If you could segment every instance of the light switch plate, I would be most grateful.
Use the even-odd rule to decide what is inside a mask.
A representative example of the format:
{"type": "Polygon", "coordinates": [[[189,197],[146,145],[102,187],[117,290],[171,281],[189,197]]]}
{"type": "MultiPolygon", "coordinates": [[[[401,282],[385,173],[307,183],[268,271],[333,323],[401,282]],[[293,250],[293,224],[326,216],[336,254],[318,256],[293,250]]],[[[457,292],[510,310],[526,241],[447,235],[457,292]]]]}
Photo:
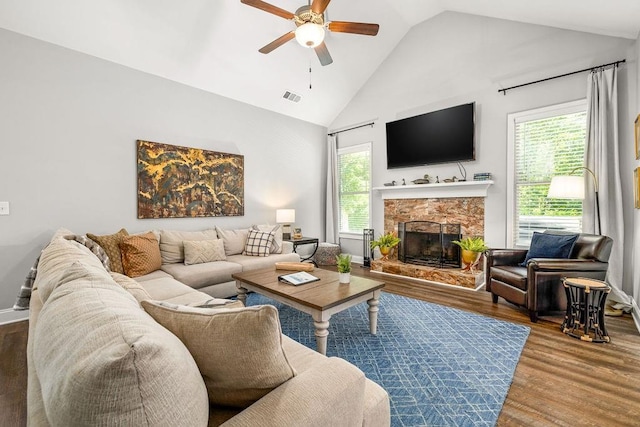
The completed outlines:
{"type": "Polygon", "coordinates": [[[8,201],[1,201],[0,204],[0,215],[8,215],[10,214],[9,203],[8,201]]]}

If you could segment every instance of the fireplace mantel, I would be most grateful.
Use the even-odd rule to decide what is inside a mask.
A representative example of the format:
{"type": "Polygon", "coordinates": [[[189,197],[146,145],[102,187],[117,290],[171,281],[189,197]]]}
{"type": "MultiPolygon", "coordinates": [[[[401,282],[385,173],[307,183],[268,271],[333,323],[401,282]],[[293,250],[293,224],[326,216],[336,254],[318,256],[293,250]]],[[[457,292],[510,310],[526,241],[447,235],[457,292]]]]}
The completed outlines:
{"type": "Polygon", "coordinates": [[[412,185],[403,185],[376,187],[372,188],[381,194],[382,199],[410,199],[433,198],[457,198],[480,197],[487,197],[488,188],[493,184],[493,180],[486,180],[482,181],[467,181],[447,183],[420,184],[412,185]]]}

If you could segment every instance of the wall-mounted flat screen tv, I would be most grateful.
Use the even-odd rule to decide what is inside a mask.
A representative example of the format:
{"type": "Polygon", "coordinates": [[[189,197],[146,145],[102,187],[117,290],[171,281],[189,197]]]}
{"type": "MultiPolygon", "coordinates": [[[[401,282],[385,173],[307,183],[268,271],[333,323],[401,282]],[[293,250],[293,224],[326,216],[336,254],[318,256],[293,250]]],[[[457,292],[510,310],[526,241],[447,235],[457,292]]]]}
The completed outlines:
{"type": "Polygon", "coordinates": [[[387,149],[387,165],[388,169],[443,163],[475,160],[475,103],[469,103],[404,119],[386,123],[387,149]]]}

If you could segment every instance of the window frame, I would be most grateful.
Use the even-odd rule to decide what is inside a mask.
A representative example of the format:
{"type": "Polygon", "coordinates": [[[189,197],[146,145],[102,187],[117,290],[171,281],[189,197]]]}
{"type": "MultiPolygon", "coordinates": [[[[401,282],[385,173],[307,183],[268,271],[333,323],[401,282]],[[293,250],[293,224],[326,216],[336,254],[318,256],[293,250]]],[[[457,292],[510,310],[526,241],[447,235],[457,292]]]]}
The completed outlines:
{"type": "MultiPolygon", "coordinates": [[[[346,193],[349,194],[368,194],[368,228],[371,228],[372,210],[372,153],[372,142],[367,142],[339,148],[337,150],[337,157],[338,165],[340,164],[340,156],[342,155],[360,152],[368,152],[369,156],[369,165],[368,176],[369,180],[368,191],[346,193]]],[[[340,171],[338,166],[337,175],[338,173],[338,193],[337,197],[338,207],[338,232],[339,238],[343,238],[357,240],[362,240],[363,236],[362,232],[359,233],[347,231],[343,231],[341,228],[341,198],[342,194],[341,187],[341,178],[340,171]]]]}
{"type": "Polygon", "coordinates": [[[507,145],[507,197],[506,206],[507,210],[506,217],[506,231],[507,247],[521,249],[529,246],[516,245],[515,232],[515,223],[517,214],[516,209],[516,176],[515,172],[516,162],[516,149],[515,145],[516,139],[516,123],[527,121],[531,121],[563,115],[586,111],[587,109],[587,99],[582,99],[529,110],[513,113],[509,113],[507,117],[508,126],[507,145]]]}

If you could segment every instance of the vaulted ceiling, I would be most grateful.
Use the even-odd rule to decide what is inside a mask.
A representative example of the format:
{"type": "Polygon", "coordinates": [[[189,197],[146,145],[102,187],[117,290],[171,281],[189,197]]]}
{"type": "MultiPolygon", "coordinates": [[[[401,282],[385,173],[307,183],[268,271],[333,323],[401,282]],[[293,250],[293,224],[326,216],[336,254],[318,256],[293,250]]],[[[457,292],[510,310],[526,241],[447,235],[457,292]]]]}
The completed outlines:
{"type": "MultiPolygon", "coordinates": [[[[466,13],[625,38],[636,39],[640,28],[640,0],[539,0],[526,2],[518,0],[334,0],[327,7],[326,20],[379,23],[380,31],[376,37],[329,32],[324,40],[335,62],[327,66],[321,66],[315,53],[292,40],[267,55],[259,53],[258,49],[296,27],[293,22],[246,5],[237,0],[3,0],[0,4],[0,27],[240,101],[307,121],[328,126],[412,27],[445,11],[466,13]],[[296,103],[282,98],[285,90],[300,95],[302,99],[296,103]]],[[[292,12],[307,3],[303,0],[267,0],[273,5],[292,12]]]]}

